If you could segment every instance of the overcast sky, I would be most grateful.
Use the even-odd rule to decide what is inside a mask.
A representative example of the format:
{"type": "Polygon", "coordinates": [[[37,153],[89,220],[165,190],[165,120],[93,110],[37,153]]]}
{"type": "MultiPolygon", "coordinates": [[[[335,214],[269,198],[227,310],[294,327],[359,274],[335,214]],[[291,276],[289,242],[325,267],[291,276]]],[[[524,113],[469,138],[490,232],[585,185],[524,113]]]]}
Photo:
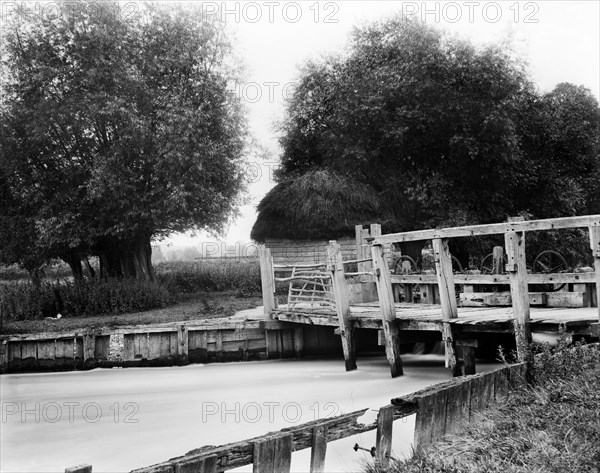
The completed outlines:
{"type": "MultiPolygon", "coordinates": [[[[548,91],[561,81],[587,86],[596,97],[600,98],[600,1],[483,1],[430,2],[394,1],[297,1],[268,0],[252,2],[201,2],[204,12],[225,21],[235,33],[238,53],[247,66],[246,82],[238,86],[236,91],[247,105],[251,130],[258,140],[271,151],[272,157],[267,162],[251,159],[248,172],[253,183],[250,187],[251,203],[241,209],[242,214],[223,238],[228,242],[249,241],[251,228],[256,217],[256,204],[274,184],[270,175],[277,162],[279,150],[273,124],[283,117],[286,93],[291,92],[297,73],[297,67],[308,59],[318,57],[324,53],[339,51],[343,48],[353,27],[403,10],[421,20],[465,37],[477,44],[495,43],[511,37],[518,52],[528,61],[532,78],[542,91],[548,91]]],[[[201,235],[195,238],[179,235],[168,240],[175,245],[195,245],[212,238],[201,235]]]]}

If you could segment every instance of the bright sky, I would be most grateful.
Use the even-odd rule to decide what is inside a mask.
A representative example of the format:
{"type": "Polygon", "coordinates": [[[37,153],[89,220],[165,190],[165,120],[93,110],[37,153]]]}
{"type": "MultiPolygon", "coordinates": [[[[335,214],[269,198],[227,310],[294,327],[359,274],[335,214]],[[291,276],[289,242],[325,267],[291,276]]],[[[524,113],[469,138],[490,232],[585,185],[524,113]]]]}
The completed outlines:
{"type": "MultiPolygon", "coordinates": [[[[403,10],[419,19],[470,39],[477,44],[501,41],[511,36],[519,53],[529,61],[532,78],[542,91],[548,91],[561,81],[587,86],[600,99],[600,0],[578,1],[452,1],[426,2],[416,1],[303,1],[268,0],[251,2],[202,2],[204,13],[219,15],[237,34],[238,53],[248,68],[247,81],[236,89],[247,105],[251,129],[258,140],[272,152],[272,157],[265,161],[251,159],[248,170],[252,183],[250,187],[250,204],[241,208],[241,216],[234,222],[224,240],[230,243],[250,240],[250,231],[256,217],[256,205],[272,186],[271,172],[277,164],[279,150],[273,124],[283,117],[286,93],[291,92],[299,64],[325,53],[342,50],[353,27],[403,10]]],[[[179,234],[169,240],[175,246],[190,246],[214,239],[201,235],[193,238],[179,234]]]]}

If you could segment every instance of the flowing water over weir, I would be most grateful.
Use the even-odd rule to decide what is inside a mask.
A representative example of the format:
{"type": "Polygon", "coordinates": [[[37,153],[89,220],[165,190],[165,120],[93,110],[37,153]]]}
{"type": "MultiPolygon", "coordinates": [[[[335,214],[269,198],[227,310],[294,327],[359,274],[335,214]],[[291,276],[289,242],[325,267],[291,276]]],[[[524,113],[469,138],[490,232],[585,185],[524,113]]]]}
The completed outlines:
{"type": "MultiPolygon", "coordinates": [[[[99,369],[89,371],[43,374],[2,375],[0,390],[2,401],[1,471],[29,472],[64,471],[65,467],[83,463],[93,464],[93,472],[125,471],[156,463],[205,445],[218,445],[248,438],[294,425],[367,407],[373,408],[361,420],[372,421],[378,408],[396,397],[449,378],[451,374],[444,367],[443,355],[410,355],[404,356],[405,376],[391,380],[385,356],[361,357],[359,369],[350,373],[341,369],[339,359],[278,360],[159,368],[99,369]]],[[[328,447],[326,471],[357,471],[361,463],[372,458],[365,452],[352,450],[355,443],[367,448],[375,445],[375,431],[332,442],[328,447]]],[[[394,456],[409,452],[413,436],[414,415],[406,420],[394,423],[394,456]]],[[[293,454],[292,471],[307,471],[310,451],[305,450],[293,454]]],[[[252,471],[248,465],[236,471],[252,471]]],[[[487,364],[482,369],[495,367],[487,364]]]]}

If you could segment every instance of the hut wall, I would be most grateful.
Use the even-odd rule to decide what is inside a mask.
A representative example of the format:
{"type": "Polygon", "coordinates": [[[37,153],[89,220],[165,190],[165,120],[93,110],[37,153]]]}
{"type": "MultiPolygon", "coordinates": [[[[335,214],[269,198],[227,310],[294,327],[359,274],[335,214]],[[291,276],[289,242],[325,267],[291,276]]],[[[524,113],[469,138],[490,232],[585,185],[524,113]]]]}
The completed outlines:
{"type": "MultiPolygon", "coordinates": [[[[265,246],[270,249],[275,264],[314,263],[327,263],[327,247],[329,242],[326,240],[300,240],[278,239],[266,239],[265,246]]],[[[341,237],[336,240],[340,245],[343,260],[352,260],[357,258],[357,252],[356,239],[353,237],[341,237]]]]}

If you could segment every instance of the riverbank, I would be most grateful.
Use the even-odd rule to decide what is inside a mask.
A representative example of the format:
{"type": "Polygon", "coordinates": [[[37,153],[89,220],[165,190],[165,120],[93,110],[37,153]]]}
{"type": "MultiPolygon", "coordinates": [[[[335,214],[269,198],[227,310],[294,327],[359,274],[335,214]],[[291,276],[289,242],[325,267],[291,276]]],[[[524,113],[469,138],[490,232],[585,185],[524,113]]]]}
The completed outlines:
{"type": "Polygon", "coordinates": [[[367,473],[414,473],[426,471],[430,473],[476,472],[505,473],[527,473],[536,471],[552,473],[576,472],[581,473],[599,473],[600,460],[600,345],[567,347],[564,341],[555,349],[546,348],[536,356],[532,372],[532,385],[510,397],[503,403],[486,411],[479,421],[470,423],[460,435],[453,436],[419,451],[410,460],[394,461],[386,470],[371,466],[367,468],[367,473]]]}
{"type": "Polygon", "coordinates": [[[112,329],[124,326],[144,325],[195,320],[204,320],[232,316],[237,312],[253,308],[262,305],[262,298],[258,296],[239,297],[237,291],[224,291],[220,292],[209,292],[187,295],[185,299],[175,305],[163,308],[141,312],[113,315],[102,315],[86,317],[64,317],[52,320],[37,320],[3,321],[0,330],[0,335],[48,332],[58,332],[78,330],[94,330],[104,328],[112,329]]]}

